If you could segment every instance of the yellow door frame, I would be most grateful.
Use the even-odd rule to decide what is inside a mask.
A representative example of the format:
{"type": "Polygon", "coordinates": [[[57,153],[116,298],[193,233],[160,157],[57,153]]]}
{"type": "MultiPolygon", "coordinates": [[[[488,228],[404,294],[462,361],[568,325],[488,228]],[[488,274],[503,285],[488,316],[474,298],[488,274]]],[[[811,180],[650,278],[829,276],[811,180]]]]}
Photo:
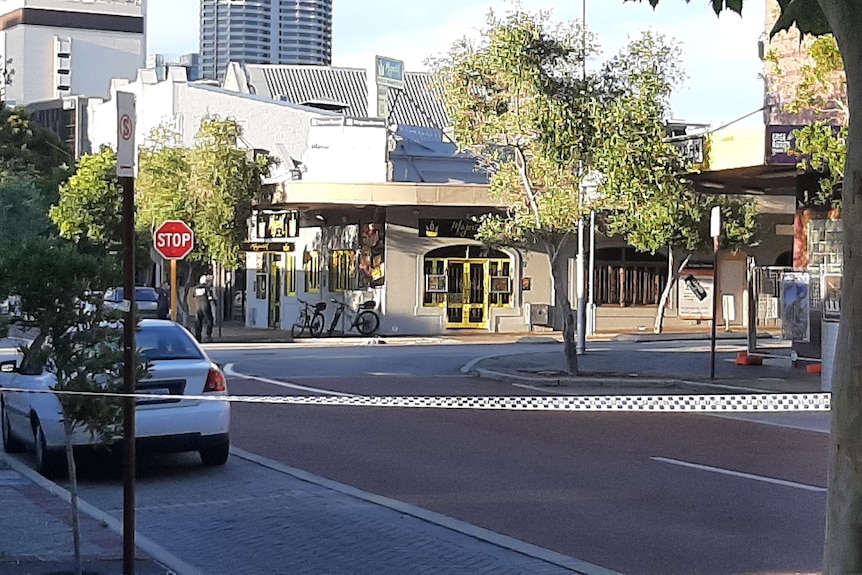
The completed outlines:
{"type": "Polygon", "coordinates": [[[458,259],[446,260],[446,274],[451,284],[453,278],[450,274],[453,265],[462,267],[460,291],[452,292],[450,287],[446,297],[447,319],[446,328],[464,328],[487,329],[489,320],[489,294],[490,290],[489,269],[489,260],[485,259],[458,259]],[[482,302],[472,302],[471,292],[473,271],[471,267],[475,265],[481,266],[482,280],[481,292],[482,302]],[[481,310],[482,322],[469,322],[471,310],[481,310]],[[449,320],[454,315],[454,310],[460,310],[461,322],[449,320]]]}

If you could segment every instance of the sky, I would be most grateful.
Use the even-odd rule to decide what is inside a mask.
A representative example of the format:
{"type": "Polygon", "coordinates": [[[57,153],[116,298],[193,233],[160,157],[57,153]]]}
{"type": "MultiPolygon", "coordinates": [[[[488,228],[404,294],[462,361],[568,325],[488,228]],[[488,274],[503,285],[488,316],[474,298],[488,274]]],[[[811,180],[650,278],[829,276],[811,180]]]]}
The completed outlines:
{"type": "MultiPolygon", "coordinates": [[[[676,39],[681,45],[683,61],[688,77],[671,99],[673,118],[689,122],[710,124],[714,128],[743,117],[759,109],[763,102],[762,63],[758,58],[757,43],[765,29],[765,0],[746,0],[742,16],[727,11],[718,17],[712,12],[709,0],[663,0],[655,11],[646,3],[618,0],[581,0],[586,2],[586,25],[597,34],[603,51],[594,66],[610,58],[642,30],[650,29],[676,39]]],[[[454,41],[465,36],[476,36],[490,8],[502,13],[513,3],[502,0],[333,0],[333,66],[370,68],[376,54],[403,60],[408,71],[423,71],[426,58],[445,53],[454,41]]],[[[181,54],[198,51],[199,9],[197,0],[148,0],[147,53],[181,54]]],[[[519,0],[526,10],[551,10],[555,20],[575,20],[581,18],[582,4],[576,0],[519,0]]],[[[738,125],[763,124],[762,114],[756,113],[741,121],[738,125]]]]}

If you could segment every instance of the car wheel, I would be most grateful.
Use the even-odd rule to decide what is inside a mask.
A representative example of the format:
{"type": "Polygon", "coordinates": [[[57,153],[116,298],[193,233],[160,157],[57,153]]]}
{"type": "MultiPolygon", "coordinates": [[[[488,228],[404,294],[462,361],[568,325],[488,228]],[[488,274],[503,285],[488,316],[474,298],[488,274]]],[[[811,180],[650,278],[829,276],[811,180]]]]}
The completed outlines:
{"type": "Polygon", "coordinates": [[[65,477],[67,470],[64,454],[58,451],[48,449],[43,431],[39,422],[37,421],[34,428],[36,471],[48,479],[60,479],[65,477]]]}
{"type": "Polygon", "coordinates": [[[215,466],[224,465],[227,461],[229,457],[229,451],[230,445],[228,442],[215,446],[204,448],[198,451],[202,461],[205,466],[215,466]]]}
{"type": "Polygon", "coordinates": [[[19,453],[25,451],[25,445],[12,434],[11,426],[6,409],[5,404],[2,404],[0,411],[0,425],[2,425],[2,439],[4,450],[9,453],[19,453]]]}

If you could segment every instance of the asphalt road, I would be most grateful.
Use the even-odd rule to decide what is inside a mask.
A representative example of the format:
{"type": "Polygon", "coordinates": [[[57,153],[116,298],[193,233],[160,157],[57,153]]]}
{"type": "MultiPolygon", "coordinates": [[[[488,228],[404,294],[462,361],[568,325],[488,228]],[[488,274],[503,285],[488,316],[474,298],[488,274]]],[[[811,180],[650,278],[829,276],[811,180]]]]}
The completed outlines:
{"type": "MultiPolygon", "coordinates": [[[[713,417],[681,415],[538,413],[297,406],[239,405],[235,410],[234,443],[246,450],[366,490],[426,508],[627,574],[716,574],[811,570],[819,567],[824,525],[826,435],[713,417]]],[[[507,385],[452,378],[376,377],[312,381],[316,387],[361,393],[395,393],[409,389],[410,394],[508,393],[507,385]]],[[[272,394],[272,385],[238,380],[233,388],[236,393],[272,394]]]]}
{"type": "MultiPolygon", "coordinates": [[[[338,572],[339,549],[359,567],[363,552],[379,539],[375,520],[340,535],[347,539],[313,537],[316,547],[269,527],[285,524],[278,507],[285,497],[305,497],[316,503],[322,495],[286,487],[276,470],[282,464],[433,511],[628,575],[716,574],[813,571],[819,569],[824,531],[827,437],[824,433],[733,419],[685,414],[563,413],[292,405],[234,404],[233,445],[273,463],[266,468],[234,456],[224,468],[202,469],[194,456],[169,457],[145,464],[139,477],[139,529],[208,573],[256,573],[280,554],[298,561],[311,556],[338,572]]],[[[335,347],[259,346],[249,350],[224,349],[211,352],[215,360],[253,378],[232,377],[229,383],[232,394],[289,395],[353,394],[372,395],[489,395],[538,394],[504,383],[463,376],[458,369],[471,358],[496,353],[520,353],[530,345],[363,346],[335,347]]],[[[82,497],[116,515],[122,508],[120,477],[97,470],[82,478],[82,497]]],[[[299,523],[321,520],[314,503],[299,523]]],[[[471,572],[433,564],[427,572],[471,572]]],[[[321,572],[290,563],[287,572],[321,572]]],[[[505,562],[491,563],[486,572],[503,572],[505,562]]],[[[452,549],[433,551],[441,559],[452,549]]],[[[530,573],[529,565],[513,572],[530,573]]]]}

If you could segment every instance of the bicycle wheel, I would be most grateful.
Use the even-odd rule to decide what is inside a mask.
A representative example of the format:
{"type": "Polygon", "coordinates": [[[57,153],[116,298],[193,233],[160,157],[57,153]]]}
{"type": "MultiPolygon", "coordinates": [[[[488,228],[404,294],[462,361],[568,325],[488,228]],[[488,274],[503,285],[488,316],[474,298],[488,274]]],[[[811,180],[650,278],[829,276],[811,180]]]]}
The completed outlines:
{"type": "Polygon", "coordinates": [[[359,333],[363,335],[371,335],[379,328],[379,318],[376,313],[370,310],[366,310],[359,313],[356,319],[356,328],[359,333]]]}
{"type": "Polygon", "coordinates": [[[292,326],[291,333],[293,338],[297,338],[301,336],[301,335],[305,329],[305,324],[297,322],[292,326]]]}
{"type": "Polygon", "coordinates": [[[309,328],[310,333],[312,337],[320,337],[324,329],[325,325],[325,320],[323,315],[319,313],[315,313],[311,321],[309,328]]]}

